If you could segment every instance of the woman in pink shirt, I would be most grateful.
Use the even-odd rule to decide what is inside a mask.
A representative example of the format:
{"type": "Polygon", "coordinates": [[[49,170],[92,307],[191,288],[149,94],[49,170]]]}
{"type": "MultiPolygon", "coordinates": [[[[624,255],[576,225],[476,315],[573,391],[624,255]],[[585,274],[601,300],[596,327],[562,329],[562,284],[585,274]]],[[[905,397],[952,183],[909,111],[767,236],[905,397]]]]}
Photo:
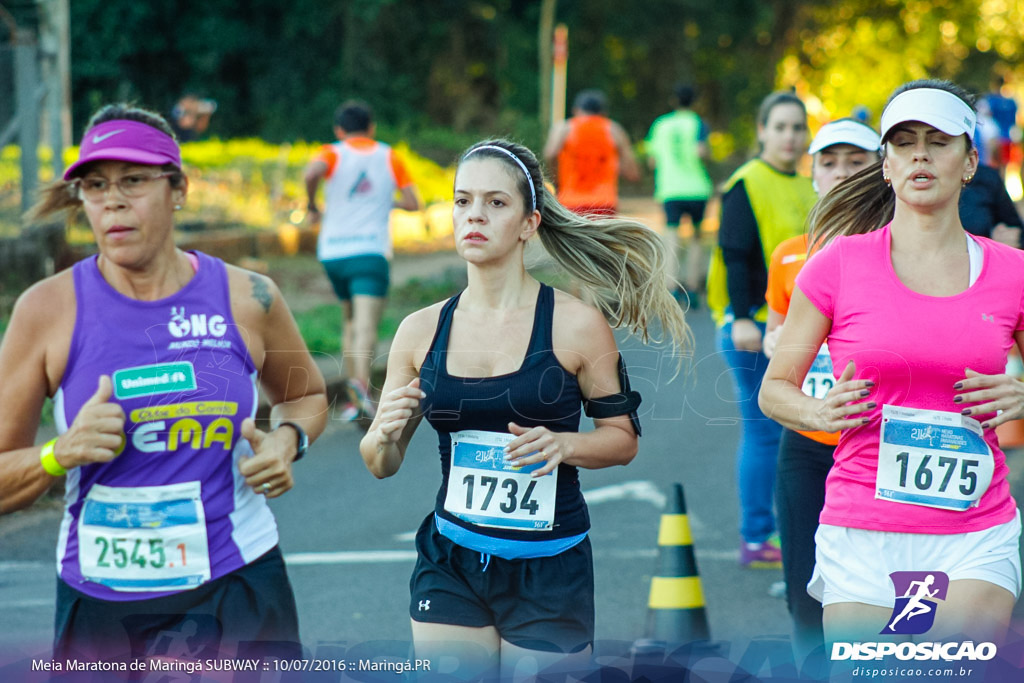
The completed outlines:
{"type": "Polygon", "coordinates": [[[1024,383],[1003,373],[1011,346],[1024,347],[1024,259],[1019,251],[965,232],[957,214],[961,188],[972,179],[979,160],[972,139],[976,119],[970,95],[948,81],[915,81],[897,89],[880,119],[884,158],[824,197],[811,215],[812,240],[830,242],[799,274],[789,314],[758,398],[763,412],[790,429],[842,432],[830,474],[817,537],[816,566],[807,591],[823,603],[826,641],[890,641],[914,635],[929,641],[967,637],[979,641],[997,641],[1004,635],[1021,585],[1019,554],[1020,518],[1007,481],[1007,467],[993,428],[1024,413],[1024,383]],[[799,388],[817,350],[826,339],[838,380],[825,400],[806,396],[799,388]],[[927,617],[906,618],[900,598],[911,598],[911,585],[928,585],[927,617]]]}

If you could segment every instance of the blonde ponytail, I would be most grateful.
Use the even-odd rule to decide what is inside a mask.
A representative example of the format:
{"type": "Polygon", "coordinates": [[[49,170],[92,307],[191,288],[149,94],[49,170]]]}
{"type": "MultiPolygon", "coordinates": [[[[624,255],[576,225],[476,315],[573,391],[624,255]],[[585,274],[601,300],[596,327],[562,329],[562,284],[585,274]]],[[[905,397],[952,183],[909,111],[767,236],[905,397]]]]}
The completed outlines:
{"type": "MultiPolygon", "coordinates": [[[[693,336],[682,311],[666,285],[672,261],[659,235],[641,222],[624,218],[594,218],[581,216],[568,210],[545,188],[539,162],[531,151],[518,144],[499,139],[480,142],[469,149],[462,157],[495,159],[508,166],[524,201],[524,210],[528,215],[536,208],[542,217],[538,231],[544,247],[552,258],[587,289],[595,294],[596,303],[614,327],[625,327],[645,341],[670,342],[677,352],[685,352],[693,347],[693,336]],[[661,334],[653,334],[655,321],[660,322],[661,334]]],[[[684,354],[680,353],[680,365],[684,354]]]]}
{"type": "Polygon", "coordinates": [[[614,327],[625,327],[645,341],[665,341],[666,336],[676,348],[684,349],[692,346],[692,333],[678,304],[665,284],[670,261],[660,236],[642,223],[630,219],[613,217],[585,218],[565,208],[544,188],[542,194],[542,219],[538,233],[544,247],[554,260],[585,287],[595,294],[596,303],[614,327]],[[655,338],[651,331],[655,320],[660,321],[663,334],[655,338]]]}

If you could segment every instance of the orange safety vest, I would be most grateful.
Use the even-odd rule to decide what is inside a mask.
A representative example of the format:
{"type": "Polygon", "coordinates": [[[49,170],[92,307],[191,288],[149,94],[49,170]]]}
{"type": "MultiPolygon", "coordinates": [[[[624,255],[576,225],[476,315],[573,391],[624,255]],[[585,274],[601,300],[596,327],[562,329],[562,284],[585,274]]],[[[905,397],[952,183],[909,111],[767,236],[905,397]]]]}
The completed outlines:
{"type": "Polygon", "coordinates": [[[612,132],[612,121],[606,117],[598,115],[582,115],[573,117],[568,121],[569,131],[558,155],[558,200],[567,207],[574,210],[606,208],[614,209],[618,202],[619,155],[612,132]]]}

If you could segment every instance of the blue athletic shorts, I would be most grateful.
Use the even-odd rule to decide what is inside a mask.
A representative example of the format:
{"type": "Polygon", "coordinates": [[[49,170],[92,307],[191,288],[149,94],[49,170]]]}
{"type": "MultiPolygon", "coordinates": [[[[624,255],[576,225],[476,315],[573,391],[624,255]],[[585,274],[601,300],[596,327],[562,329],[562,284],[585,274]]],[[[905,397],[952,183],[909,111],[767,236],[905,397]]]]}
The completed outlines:
{"type": "Polygon", "coordinates": [[[684,214],[688,214],[691,218],[695,232],[699,234],[700,226],[704,216],[707,202],[704,200],[666,200],[664,203],[664,209],[666,217],[666,223],[668,227],[677,228],[684,214]]]}
{"type": "Polygon", "coordinates": [[[386,297],[390,281],[388,260],[382,255],[370,254],[329,260],[321,262],[338,297],[343,300],[350,300],[353,295],[361,295],[379,297],[386,297]]]}

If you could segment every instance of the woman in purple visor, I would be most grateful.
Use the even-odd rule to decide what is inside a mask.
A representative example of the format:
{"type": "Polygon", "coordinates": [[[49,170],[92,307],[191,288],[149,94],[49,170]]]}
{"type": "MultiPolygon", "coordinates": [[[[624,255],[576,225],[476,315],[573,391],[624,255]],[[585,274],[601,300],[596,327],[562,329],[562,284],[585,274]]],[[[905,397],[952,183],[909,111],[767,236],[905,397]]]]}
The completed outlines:
{"type": "Polygon", "coordinates": [[[91,118],[81,143],[79,159],[44,193],[34,212],[37,217],[84,209],[99,252],[30,287],[17,300],[0,352],[0,513],[28,507],[61,477],[66,476],[65,509],[58,540],[54,658],[111,661],[167,654],[167,642],[187,643],[189,653],[220,658],[270,642],[299,651],[295,601],[278,545],[276,522],[267,502],[293,488],[292,465],[326,426],[325,382],[308,352],[283,297],[272,281],[202,253],[175,248],[173,215],[186,201],[188,186],[178,146],[166,121],[150,111],[118,104],[104,107],[91,118]],[[59,436],[41,447],[33,445],[44,398],[51,397],[59,436]],[[260,387],[272,406],[270,432],[259,431],[254,424],[260,387]]]}

